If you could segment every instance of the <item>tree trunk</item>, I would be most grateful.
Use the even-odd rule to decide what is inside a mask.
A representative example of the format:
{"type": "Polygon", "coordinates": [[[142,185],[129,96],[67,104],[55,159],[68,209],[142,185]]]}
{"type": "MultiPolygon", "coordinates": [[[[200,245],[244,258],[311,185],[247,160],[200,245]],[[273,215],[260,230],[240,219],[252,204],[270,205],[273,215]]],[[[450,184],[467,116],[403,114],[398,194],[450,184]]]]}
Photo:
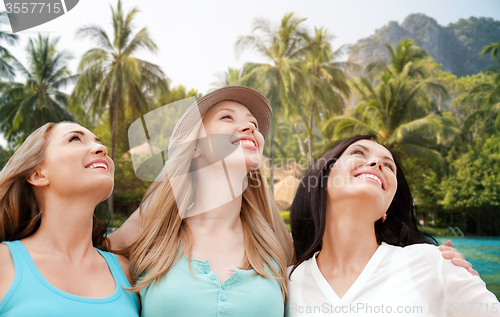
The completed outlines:
{"type": "Polygon", "coordinates": [[[313,129],[313,120],[314,106],[315,108],[314,102],[311,106],[308,128],[308,156],[307,158],[308,162],[308,166],[309,168],[312,164],[313,152],[313,135],[312,137],[313,129]]]}
{"type": "MultiPolygon", "coordinates": [[[[116,124],[117,118],[117,107],[112,107],[110,104],[110,123],[112,132],[111,149],[110,158],[114,161],[115,150],[116,142],[116,136],[117,122],[116,124]]],[[[114,213],[114,209],[113,192],[112,192],[108,199],[108,205],[110,216],[110,218],[113,218],[114,213]]]]}
{"type": "Polygon", "coordinates": [[[280,92],[280,79],[277,75],[277,85],[276,98],[275,102],[271,103],[272,112],[271,125],[269,134],[270,142],[269,152],[270,164],[270,189],[272,194],[274,195],[274,147],[275,131],[277,111],[279,109],[280,97],[279,90],[280,92]]]}
{"type": "Polygon", "coordinates": [[[295,132],[298,140],[299,142],[299,147],[301,155],[307,160],[307,154],[305,150],[305,142],[301,139],[300,134],[300,132],[297,127],[297,123],[294,123],[293,126],[295,132]]]}
{"type": "Polygon", "coordinates": [[[269,149],[270,163],[270,186],[271,192],[274,196],[274,151],[275,123],[273,119],[272,117],[270,130],[269,135],[270,133],[270,145],[269,149]]]}

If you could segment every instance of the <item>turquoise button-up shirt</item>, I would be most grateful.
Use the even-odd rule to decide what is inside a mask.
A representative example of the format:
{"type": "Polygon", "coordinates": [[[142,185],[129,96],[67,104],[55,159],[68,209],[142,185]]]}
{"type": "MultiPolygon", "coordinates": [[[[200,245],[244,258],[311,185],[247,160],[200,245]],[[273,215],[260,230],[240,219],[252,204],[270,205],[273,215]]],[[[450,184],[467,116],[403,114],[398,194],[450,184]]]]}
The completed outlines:
{"type": "Polygon", "coordinates": [[[284,303],[279,282],[275,279],[266,278],[256,274],[254,269],[248,270],[235,269],[234,273],[222,285],[215,273],[211,271],[209,263],[196,260],[191,260],[192,273],[189,268],[189,260],[185,254],[181,258],[159,282],[154,282],[140,292],[142,303],[142,317],[159,317],[163,316],[186,317],[273,317],[284,317],[284,303]]]}

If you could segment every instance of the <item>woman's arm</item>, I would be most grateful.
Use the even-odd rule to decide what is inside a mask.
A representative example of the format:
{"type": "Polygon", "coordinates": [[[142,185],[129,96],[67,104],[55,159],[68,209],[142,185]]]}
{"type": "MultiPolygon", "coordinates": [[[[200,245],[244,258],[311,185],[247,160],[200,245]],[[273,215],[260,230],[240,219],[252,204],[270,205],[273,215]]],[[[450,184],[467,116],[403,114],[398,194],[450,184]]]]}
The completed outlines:
{"type": "MultiPolygon", "coordinates": [[[[122,226],[108,236],[110,244],[110,248],[111,252],[124,249],[130,246],[137,238],[139,234],[140,228],[140,210],[138,207],[134,212],[125,222],[122,226]]],[[[123,254],[127,257],[129,255],[123,254]]]]}
{"type": "Polygon", "coordinates": [[[13,261],[10,252],[9,248],[7,245],[0,243],[0,301],[8,290],[14,279],[15,273],[15,269],[13,261]]]}
{"type": "Polygon", "coordinates": [[[452,247],[452,240],[448,240],[438,247],[441,252],[442,252],[442,256],[446,259],[450,259],[454,265],[463,267],[464,268],[468,270],[472,275],[479,276],[478,272],[472,268],[472,264],[470,262],[466,261],[464,255],[460,253],[457,249],[453,248],[452,247]]]}

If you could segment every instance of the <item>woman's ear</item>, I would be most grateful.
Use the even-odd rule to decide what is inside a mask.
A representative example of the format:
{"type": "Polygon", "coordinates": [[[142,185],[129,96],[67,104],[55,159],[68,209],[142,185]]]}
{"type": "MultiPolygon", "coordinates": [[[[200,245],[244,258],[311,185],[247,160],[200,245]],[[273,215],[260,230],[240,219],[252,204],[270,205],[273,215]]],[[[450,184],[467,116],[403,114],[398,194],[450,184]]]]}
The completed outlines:
{"type": "Polygon", "coordinates": [[[42,170],[38,169],[37,168],[29,177],[28,175],[27,181],[34,186],[41,187],[46,186],[49,184],[49,180],[47,176],[42,170]]]}

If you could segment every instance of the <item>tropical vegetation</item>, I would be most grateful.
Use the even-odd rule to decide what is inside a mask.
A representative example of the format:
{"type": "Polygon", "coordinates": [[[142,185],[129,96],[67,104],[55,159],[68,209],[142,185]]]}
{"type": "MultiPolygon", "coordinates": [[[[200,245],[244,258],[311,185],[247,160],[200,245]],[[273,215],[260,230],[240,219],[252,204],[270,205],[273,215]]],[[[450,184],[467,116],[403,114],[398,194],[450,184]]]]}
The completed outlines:
{"type": "MultiPolygon", "coordinates": [[[[335,35],[322,26],[308,27],[307,19],[290,12],[276,23],[266,18],[256,18],[248,33],[240,36],[234,45],[237,56],[246,51],[258,52],[266,62],[246,61],[242,68],[230,68],[215,74],[216,79],[211,85],[213,89],[231,85],[244,85],[258,90],[268,98],[273,109],[272,125],[264,153],[271,161],[268,179],[272,189],[275,184],[275,162],[292,159],[298,163],[298,168],[305,170],[328,148],[343,138],[360,133],[374,134],[380,142],[395,152],[409,181],[416,204],[420,223],[436,228],[458,227],[468,234],[487,235],[500,235],[500,147],[500,43],[490,43],[482,49],[483,58],[493,60],[498,64],[473,75],[458,77],[446,71],[414,40],[406,38],[394,45],[388,44],[384,48],[388,59],[372,62],[364,66],[342,60],[349,47],[334,47],[335,35]]],[[[150,183],[136,177],[131,158],[127,131],[130,124],[148,112],[170,103],[190,97],[201,98],[202,92],[182,86],[175,86],[159,66],[136,56],[139,49],[155,54],[157,47],[147,28],[136,29],[134,25],[139,10],[135,7],[126,13],[119,0],[110,10],[113,34],[109,34],[99,25],[85,25],[78,30],[77,37],[91,39],[96,45],[87,51],[79,61],[76,73],[69,72],[68,61],[73,57],[70,53],[59,49],[57,38],[40,35],[30,38],[26,46],[27,62],[25,66],[7,49],[18,42],[17,36],[0,29],[0,131],[8,143],[7,148],[0,148],[0,169],[4,165],[17,146],[36,128],[49,121],[74,120],[91,129],[109,146],[116,165],[114,197],[108,203],[113,223],[117,224],[135,210],[150,183]]],[[[7,21],[5,13],[0,13],[0,26],[7,21]]],[[[175,124],[173,116],[168,123],[175,124]]]]}

